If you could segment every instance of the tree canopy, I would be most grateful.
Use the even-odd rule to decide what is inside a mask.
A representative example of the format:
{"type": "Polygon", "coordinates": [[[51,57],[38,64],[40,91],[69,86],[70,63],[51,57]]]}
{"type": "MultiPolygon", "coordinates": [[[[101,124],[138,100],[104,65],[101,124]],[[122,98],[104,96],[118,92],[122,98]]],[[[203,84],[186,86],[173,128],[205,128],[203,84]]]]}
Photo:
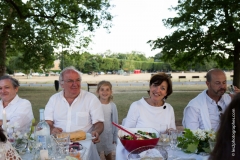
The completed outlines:
{"type": "Polygon", "coordinates": [[[196,0],[179,0],[177,6],[170,9],[177,11],[177,16],[172,18],[164,19],[163,22],[166,27],[176,29],[173,33],[164,37],[149,41],[150,45],[155,49],[162,49],[161,54],[162,54],[161,58],[165,61],[173,63],[174,65],[183,67],[187,64],[192,63],[203,63],[212,60],[217,62],[218,66],[222,68],[232,66],[234,73],[233,84],[240,87],[240,22],[240,4],[239,0],[221,0],[217,1],[207,0],[202,1],[196,0]]]}
{"type": "Polygon", "coordinates": [[[54,57],[53,48],[62,45],[68,45],[72,43],[77,44],[77,47],[84,47],[89,43],[90,39],[82,34],[87,31],[92,31],[101,26],[105,28],[111,27],[112,15],[107,11],[111,6],[108,0],[64,0],[53,0],[49,1],[43,0],[1,0],[0,5],[0,76],[4,74],[6,69],[7,57],[10,56],[18,56],[20,57],[19,61],[25,62],[24,68],[29,69],[39,67],[43,68],[51,65],[48,64],[53,63],[54,57]],[[79,38],[76,43],[76,37],[79,38]],[[29,63],[37,63],[35,65],[29,63]]]}

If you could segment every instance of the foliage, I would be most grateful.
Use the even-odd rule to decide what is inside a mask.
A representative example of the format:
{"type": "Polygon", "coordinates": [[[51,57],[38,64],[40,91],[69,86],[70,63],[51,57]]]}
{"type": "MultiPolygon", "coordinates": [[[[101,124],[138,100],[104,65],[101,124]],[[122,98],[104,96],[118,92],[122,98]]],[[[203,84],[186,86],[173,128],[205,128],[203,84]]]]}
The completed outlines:
{"type": "Polygon", "coordinates": [[[178,143],[179,141],[178,147],[182,149],[184,152],[189,153],[198,153],[203,152],[210,153],[209,140],[215,141],[216,135],[214,131],[210,130],[211,131],[206,131],[198,129],[199,130],[192,131],[189,129],[184,129],[184,133],[182,137],[178,137],[178,143]]]}
{"type": "Polygon", "coordinates": [[[23,67],[25,70],[31,67],[37,67],[39,64],[44,70],[50,65],[49,63],[45,64],[46,61],[39,59],[40,61],[35,64],[31,64],[33,60],[39,56],[46,57],[48,56],[43,54],[53,55],[53,49],[50,48],[66,45],[75,44],[74,47],[80,49],[87,46],[91,40],[89,36],[86,37],[83,33],[88,31],[92,31],[101,26],[105,28],[110,28],[112,17],[108,10],[111,6],[109,0],[101,1],[85,1],[81,0],[65,1],[59,1],[55,0],[51,1],[40,0],[36,1],[31,0],[23,1],[4,0],[0,2],[0,56],[0,76],[5,73],[6,61],[7,57],[12,56],[20,56],[21,62],[25,63],[23,67]],[[42,47],[48,47],[41,50],[42,47]]]}
{"type": "Polygon", "coordinates": [[[208,0],[204,1],[192,0],[194,1],[186,0],[179,0],[177,6],[170,9],[177,11],[177,16],[172,18],[164,19],[163,22],[166,27],[176,29],[173,33],[164,37],[148,41],[154,49],[162,48],[161,55],[161,59],[165,62],[170,62],[179,67],[184,67],[188,64],[193,64],[197,63],[204,64],[204,60],[208,62],[211,60],[217,62],[218,66],[222,68],[233,67],[234,75],[233,84],[240,87],[240,43],[239,39],[240,35],[240,11],[239,9],[240,5],[239,0],[230,0],[212,1],[208,0]]]}

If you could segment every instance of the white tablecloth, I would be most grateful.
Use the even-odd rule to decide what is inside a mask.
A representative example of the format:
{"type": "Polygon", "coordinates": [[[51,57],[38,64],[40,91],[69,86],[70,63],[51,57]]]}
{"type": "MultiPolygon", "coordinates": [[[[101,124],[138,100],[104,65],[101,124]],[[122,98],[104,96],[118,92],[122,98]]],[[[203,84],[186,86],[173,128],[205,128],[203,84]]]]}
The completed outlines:
{"type": "MultiPolygon", "coordinates": [[[[174,151],[174,156],[175,154],[178,158],[182,158],[180,159],[177,160],[207,160],[208,158],[208,156],[204,156],[196,154],[188,154],[182,151],[176,150],[178,151],[174,151]]],[[[116,160],[127,160],[127,156],[129,153],[124,147],[120,141],[118,138],[118,140],[116,150],[116,160]]]]}
{"type": "MultiPolygon", "coordinates": [[[[97,151],[96,146],[96,145],[92,143],[92,140],[82,140],[84,141],[80,141],[80,144],[84,145],[82,146],[86,148],[86,150],[82,159],[83,160],[100,160],[100,157],[97,151]]],[[[25,160],[31,160],[33,159],[31,154],[24,154],[26,155],[22,155],[22,159],[25,160]]]]}

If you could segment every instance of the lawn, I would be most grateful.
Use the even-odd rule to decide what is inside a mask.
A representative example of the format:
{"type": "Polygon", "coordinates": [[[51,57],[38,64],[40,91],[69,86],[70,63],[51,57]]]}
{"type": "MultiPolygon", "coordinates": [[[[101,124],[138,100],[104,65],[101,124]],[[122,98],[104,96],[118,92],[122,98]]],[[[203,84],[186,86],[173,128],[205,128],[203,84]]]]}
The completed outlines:
{"type": "MultiPolygon", "coordinates": [[[[204,85],[180,85],[178,86],[174,86],[173,90],[174,90],[173,94],[168,97],[167,102],[171,104],[173,107],[175,112],[176,122],[177,125],[181,125],[181,123],[183,115],[183,110],[189,101],[204,89],[207,87],[204,85]]],[[[146,97],[148,96],[147,92],[148,86],[140,87],[132,87],[128,86],[130,87],[114,87],[113,89],[114,93],[113,95],[114,99],[113,100],[114,102],[117,106],[119,117],[119,123],[121,123],[123,118],[126,117],[128,109],[132,102],[138,100],[142,97],[146,97]]],[[[54,88],[55,87],[20,87],[19,91],[19,95],[20,97],[28,99],[32,104],[34,115],[37,122],[39,121],[39,110],[40,108],[44,108],[48,101],[51,95],[52,95],[56,92],[54,88]]],[[[94,92],[94,90],[90,91],[94,92]]],[[[85,89],[87,88],[82,88],[85,89]]]]}

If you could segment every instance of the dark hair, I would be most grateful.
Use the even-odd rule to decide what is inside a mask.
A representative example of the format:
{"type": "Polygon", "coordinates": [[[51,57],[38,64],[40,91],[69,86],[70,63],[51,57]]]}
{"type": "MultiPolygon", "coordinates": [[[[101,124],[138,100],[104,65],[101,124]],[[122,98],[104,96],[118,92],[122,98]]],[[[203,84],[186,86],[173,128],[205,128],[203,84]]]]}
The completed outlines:
{"type": "Polygon", "coordinates": [[[2,142],[6,142],[7,140],[7,138],[3,132],[3,130],[0,126],[0,141],[2,142]]]}
{"type": "Polygon", "coordinates": [[[206,75],[206,79],[209,83],[212,79],[212,74],[217,72],[221,72],[225,74],[221,69],[214,68],[214,69],[209,70],[206,75]]]}
{"type": "MultiPolygon", "coordinates": [[[[149,86],[153,85],[151,84],[159,85],[164,81],[166,81],[168,85],[167,91],[167,95],[163,98],[167,99],[168,96],[172,94],[172,82],[169,76],[170,75],[168,75],[163,72],[159,72],[159,73],[153,75],[150,80],[149,86]]],[[[148,95],[150,91],[151,90],[148,90],[148,95]]]]}
{"type": "Polygon", "coordinates": [[[5,76],[1,76],[0,79],[1,80],[9,79],[11,82],[14,88],[16,88],[20,86],[19,83],[20,82],[16,79],[8,75],[3,75],[5,76]]]}
{"type": "Polygon", "coordinates": [[[239,160],[240,158],[240,93],[237,93],[233,98],[231,102],[224,113],[221,117],[220,127],[217,133],[216,144],[214,148],[214,149],[210,155],[210,160],[239,160]],[[236,150],[233,152],[231,151],[234,149],[236,150]],[[236,155],[232,156],[233,153],[236,155]]]}
{"type": "MultiPolygon", "coordinates": [[[[98,93],[101,87],[101,86],[105,85],[110,87],[109,88],[111,89],[112,92],[112,84],[108,81],[102,80],[104,81],[100,81],[97,86],[97,91],[98,93]]],[[[112,99],[113,101],[113,96],[111,95],[108,100],[110,102],[112,99]]],[[[97,97],[100,99],[100,96],[97,97]]]]}

